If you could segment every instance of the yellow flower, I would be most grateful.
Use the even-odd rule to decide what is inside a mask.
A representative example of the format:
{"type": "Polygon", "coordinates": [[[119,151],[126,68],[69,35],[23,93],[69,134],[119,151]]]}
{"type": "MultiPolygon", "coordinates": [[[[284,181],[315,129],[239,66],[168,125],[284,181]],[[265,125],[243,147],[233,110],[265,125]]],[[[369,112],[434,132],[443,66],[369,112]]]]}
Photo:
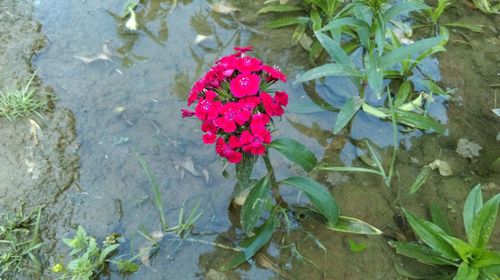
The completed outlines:
{"type": "Polygon", "coordinates": [[[52,272],[57,273],[61,272],[65,269],[64,268],[63,264],[59,263],[55,264],[52,268],[52,272]]]}

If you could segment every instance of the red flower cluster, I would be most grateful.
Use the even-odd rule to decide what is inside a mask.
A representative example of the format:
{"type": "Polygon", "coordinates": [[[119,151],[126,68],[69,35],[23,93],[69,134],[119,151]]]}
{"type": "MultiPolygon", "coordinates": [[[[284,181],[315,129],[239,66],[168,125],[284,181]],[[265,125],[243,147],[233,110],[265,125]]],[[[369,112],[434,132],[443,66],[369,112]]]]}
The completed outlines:
{"type": "Polygon", "coordinates": [[[204,133],[202,138],[205,144],[216,144],[215,148],[217,153],[232,163],[237,163],[241,161],[243,152],[261,156],[265,151],[265,145],[271,143],[271,135],[269,127],[272,116],[281,116],[284,112],[284,108],[288,103],[288,94],[281,91],[274,92],[274,98],[269,92],[269,87],[279,80],[286,82],[286,76],[276,67],[265,65],[262,61],[246,54],[253,49],[245,46],[244,48],[235,48],[236,53],[222,58],[199,80],[194,84],[188,98],[188,107],[196,102],[195,110],[191,111],[182,109],[182,117],[188,117],[195,116],[202,121],[201,129],[204,133]]]}

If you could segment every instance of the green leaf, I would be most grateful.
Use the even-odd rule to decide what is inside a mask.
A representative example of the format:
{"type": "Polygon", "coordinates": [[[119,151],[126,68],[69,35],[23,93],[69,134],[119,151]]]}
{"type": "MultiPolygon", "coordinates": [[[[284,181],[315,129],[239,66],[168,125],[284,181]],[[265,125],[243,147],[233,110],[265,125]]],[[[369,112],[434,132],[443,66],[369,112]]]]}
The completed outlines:
{"type": "Polygon", "coordinates": [[[296,83],[317,79],[324,77],[333,76],[360,76],[360,74],[347,67],[344,65],[336,63],[332,63],[330,64],[326,64],[309,70],[303,74],[297,77],[296,83]]]}
{"type": "Polygon", "coordinates": [[[335,200],[328,190],[322,185],[308,177],[290,177],[280,182],[281,184],[288,185],[292,186],[304,192],[308,198],[311,202],[316,208],[328,221],[332,225],[336,225],[339,218],[340,210],[335,200]]]}
{"type": "Polygon", "coordinates": [[[110,254],[119,247],[119,244],[114,244],[107,246],[100,252],[99,261],[101,263],[105,261],[109,254],[110,254]]]}
{"type": "Polygon", "coordinates": [[[409,95],[412,90],[412,85],[410,81],[404,81],[400,86],[397,93],[396,98],[394,102],[394,107],[398,108],[403,104],[404,104],[407,99],[409,95]]]}
{"type": "Polygon", "coordinates": [[[264,26],[267,28],[279,28],[297,24],[306,24],[310,21],[309,17],[286,17],[278,19],[267,22],[264,26]]]}
{"type": "Polygon", "coordinates": [[[316,40],[314,40],[311,45],[310,49],[309,50],[309,59],[311,63],[315,63],[313,62],[320,56],[323,49],[322,48],[321,44],[316,40]]]}
{"type": "Polygon", "coordinates": [[[415,194],[422,186],[424,184],[432,169],[428,166],[424,166],[424,167],[419,174],[412,185],[408,194],[411,195],[415,194]]]}
{"type": "Polygon", "coordinates": [[[240,217],[241,225],[247,234],[250,234],[262,215],[269,191],[269,178],[270,177],[266,176],[257,182],[250,192],[243,205],[240,213],[240,217]]]}
{"type": "Polygon", "coordinates": [[[362,29],[369,30],[370,26],[364,21],[350,17],[346,18],[336,19],[331,21],[320,30],[321,31],[328,31],[339,28],[347,26],[353,27],[358,29],[362,29]]]}
{"type": "Polygon", "coordinates": [[[497,194],[483,205],[479,211],[474,215],[472,224],[471,229],[469,242],[473,247],[477,248],[481,248],[486,247],[493,229],[497,217],[500,200],[500,194],[497,194]]]}
{"type": "Polygon", "coordinates": [[[372,53],[372,54],[367,53],[364,57],[365,70],[368,78],[368,83],[370,87],[374,92],[380,99],[381,92],[383,87],[384,73],[380,65],[380,61],[379,57],[372,53]]]}
{"type": "Polygon", "coordinates": [[[473,253],[473,249],[470,245],[463,241],[457,238],[444,234],[440,236],[453,247],[460,257],[464,262],[468,262],[473,253]]]}
{"type": "Polygon", "coordinates": [[[317,31],[321,29],[322,24],[322,20],[320,15],[318,11],[316,10],[311,10],[310,14],[310,18],[312,23],[313,31],[317,31]]]}
{"type": "Polygon", "coordinates": [[[253,170],[254,165],[257,159],[258,158],[254,156],[247,153],[243,153],[243,157],[242,161],[235,165],[236,177],[241,188],[240,191],[241,191],[248,188],[252,186],[253,182],[252,183],[251,177],[253,170]]]}
{"type": "Polygon", "coordinates": [[[483,206],[483,202],[481,188],[480,184],[478,184],[470,191],[466,199],[464,204],[463,215],[464,226],[468,240],[471,240],[472,225],[473,223],[474,217],[481,208],[483,206]]]}
{"type": "Polygon", "coordinates": [[[306,25],[302,25],[302,24],[297,26],[292,36],[292,40],[291,41],[292,45],[296,45],[301,39],[304,34],[305,34],[306,29],[306,25]]]}
{"type": "Polygon", "coordinates": [[[403,208],[403,211],[406,218],[417,236],[430,247],[450,259],[455,260],[459,257],[452,246],[448,242],[441,237],[446,234],[442,229],[430,222],[424,220],[410,213],[410,212],[403,208]]]}
{"type": "Polygon", "coordinates": [[[340,167],[326,166],[322,166],[317,168],[320,170],[325,170],[337,172],[352,172],[369,173],[376,174],[382,176],[382,175],[379,171],[372,169],[356,167],[340,167]]]}
{"type": "Polygon", "coordinates": [[[363,99],[362,98],[358,96],[354,96],[354,97],[349,98],[346,102],[342,107],[337,117],[337,118],[333,132],[335,134],[336,134],[346,126],[354,116],[361,107],[363,103],[363,99]]]}
{"type": "Polygon", "coordinates": [[[441,43],[443,38],[440,36],[436,36],[438,37],[434,37],[418,41],[410,45],[405,45],[395,49],[388,53],[382,56],[380,60],[380,64],[381,68],[385,69],[389,68],[393,65],[401,62],[403,59],[407,59],[413,55],[417,53],[422,52],[428,50],[437,45],[441,43]]]}
{"type": "Polygon", "coordinates": [[[379,235],[383,233],[382,231],[361,220],[355,218],[343,216],[339,216],[336,224],[329,223],[326,227],[331,230],[342,232],[355,234],[372,235],[379,235]]]}
{"type": "Polygon", "coordinates": [[[385,22],[389,22],[391,20],[395,17],[399,15],[408,13],[412,11],[426,9],[431,9],[431,7],[430,7],[424,3],[419,1],[403,1],[395,4],[390,8],[386,11],[383,14],[383,15],[385,22]]]}
{"type": "Polygon", "coordinates": [[[378,56],[380,56],[383,54],[386,41],[385,39],[386,31],[385,23],[379,11],[376,11],[374,16],[375,16],[376,27],[375,28],[375,40],[377,47],[378,52],[378,56]]]}
{"type": "Polygon", "coordinates": [[[367,244],[362,242],[358,243],[353,240],[348,240],[349,246],[351,251],[354,252],[361,252],[365,250],[367,246],[367,244]]]}
{"type": "Polygon", "coordinates": [[[479,275],[479,271],[477,268],[471,267],[466,263],[464,261],[459,267],[455,276],[454,280],[473,280],[477,279],[479,275]]]}
{"type": "Polygon", "coordinates": [[[273,12],[287,12],[300,11],[304,10],[300,7],[292,5],[284,4],[272,4],[274,5],[270,5],[263,8],[258,11],[257,14],[261,14],[273,12]]]}
{"type": "Polygon", "coordinates": [[[138,271],[139,271],[140,267],[139,265],[129,260],[121,260],[121,259],[116,262],[117,267],[119,272],[124,273],[134,273],[138,271]]]}
{"type": "Polygon", "coordinates": [[[284,156],[288,159],[292,161],[302,167],[305,171],[309,172],[316,166],[317,162],[316,156],[302,144],[292,139],[286,138],[280,138],[273,141],[269,146],[270,147],[280,152],[284,156]]]}
{"type": "Polygon", "coordinates": [[[450,23],[442,24],[448,27],[455,27],[467,29],[473,32],[481,33],[485,32],[482,30],[482,26],[477,24],[472,24],[457,22],[454,22],[450,23]]]}
{"type": "Polygon", "coordinates": [[[433,265],[455,265],[454,261],[426,246],[419,244],[415,243],[391,242],[391,246],[395,247],[397,253],[410,258],[413,258],[423,263],[433,265]]]}
{"type": "Polygon", "coordinates": [[[472,263],[473,267],[481,268],[490,266],[495,265],[500,265],[500,252],[496,251],[487,251],[482,254],[480,258],[472,263]]]}
{"type": "Polygon", "coordinates": [[[453,235],[450,225],[449,225],[447,220],[442,211],[436,204],[432,203],[431,206],[430,210],[433,223],[440,227],[445,233],[451,236],[453,235]]]}
{"type": "Polygon", "coordinates": [[[338,42],[327,36],[321,32],[315,32],[316,37],[323,47],[328,53],[332,59],[336,62],[344,65],[348,68],[352,69],[353,71],[357,71],[353,63],[348,55],[347,55],[338,42]]]}
{"type": "Polygon", "coordinates": [[[396,118],[398,122],[417,128],[427,130],[431,130],[438,133],[443,134],[445,131],[445,127],[441,124],[433,119],[432,117],[418,114],[413,112],[409,112],[400,110],[396,110],[396,118]]]}
{"type": "Polygon", "coordinates": [[[221,269],[223,271],[229,270],[237,267],[249,259],[270,240],[278,224],[276,217],[273,214],[265,223],[258,228],[253,236],[246,239],[242,242],[243,251],[238,253],[228,264],[224,265],[221,269]]]}

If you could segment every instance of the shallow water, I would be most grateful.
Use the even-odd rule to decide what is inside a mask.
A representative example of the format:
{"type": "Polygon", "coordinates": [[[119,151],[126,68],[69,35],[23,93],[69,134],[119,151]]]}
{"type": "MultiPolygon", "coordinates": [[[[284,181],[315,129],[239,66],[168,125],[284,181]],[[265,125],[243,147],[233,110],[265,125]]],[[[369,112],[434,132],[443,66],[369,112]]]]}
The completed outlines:
{"type": "MultiPolygon", "coordinates": [[[[211,146],[202,145],[198,121],[180,118],[180,109],[186,107],[185,99],[190,86],[218,57],[230,53],[235,45],[254,45],[256,54],[270,64],[280,65],[289,76],[290,82],[283,86],[300,105],[308,104],[308,90],[336,105],[350,92],[341,79],[333,78],[306,90],[300,85],[293,85],[294,76],[310,67],[305,52],[298,46],[290,46],[289,39],[293,30],[268,31],[261,28],[263,19],[255,14],[264,1],[234,1],[241,12],[234,15],[220,15],[211,10],[209,1],[180,1],[174,10],[171,1],[148,1],[138,9],[140,29],[136,32],[127,31],[122,20],[112,14],[120,14],[122,1],[110,0],[65,1],[53,0],[36,2],[36,16],[43,26],[49,42],[45,51],[34,60],[44,82],[55,88],[59,105],[70,109],[75,115],[80,151],[80,180],[69,191],[69,198],[74,208],[72,222],[58,232],[57,239],[65,236],[81,223],[91,234],[101,238],[112,232],[122,232],[134,253],[146,242],[137,232],[142,225],[150,231],[160,230],[160,224],[148,179],[137,158],[136,153],[144,158],[157,178],[161,189],[168,221],[175,224],[180,207],[185,205],[188,210],[199,201],[204,214],[197,223],[192,237],[232,246],[243,235],[239,229],[231,225],[228,207],[236,180],[222,177],[222,164],[211,146]],[[204,169],[208,170],[209,182],[202,175],[194,176],[187,171],[184,176],[174,166],[191,159],[199,173],[204,169]],[[86,64],[74,56],[91,57],[101,52],[104,44],[114,53],[110,61],[101,60],[86,64]],[[197,45],[193,44],[198,33],[211,38],[197,45]]],[[[439,157],[450,162],[456,174],[449,179],[433,174],[419,197],[406,201],[408,207],[423,214],[433,200],[448,209],[456,228],[460,228],[459,212],[467,192],[476,182],[500,184],[499,177],[485,168],[500,152],[499,144],[495,138],[500,129],[497,117],[487,115],[493,106],[493,89],[487,85],[498,83],[499,59],[494,46],[481,45],[485,38],[470,33],[474,54],[486,57],[476,63],[469,47],[452,41],[449,53],[441,55],[442,85],[459,88],[457,94],[449,103],[438,103],[430,112],[449,125],[446,137],[414,131],[400,135],[404,147],[398,159],[396,185],[406,190],[423,165],[439,157]],[[457,142],[462,136],[483,146],[480,159],[469,160],[461,158],[454,152],[457,142]],[[479,72],[470,70],[468,66],[475,63],[483,67],[479,72]]],[[[306,224],[302,230],[297,229],[287,238],[276,237],[266,253],[282,270],[298,279],[394,279],[398,276],[392,267],[396,258],[385,237],[367,237],[339,234],[321,228],[314,224],[306,224]],[[367,249],[361,253],[350,252],[349,240],[368,244],[367,249]],[[307,232],[314,232],[319,241],[310,238],[307,232]],[[303,259],[292,253],[299,251],[303,259]]],[[[355,118],[350,133],[334,137],[330,129],[337,113],[290,114],[278,124],[279,130],[274,136],[285,136],[301,141],[326,162],[338,165],[362,165],[355,147],[366,137],[379,146],[385,158],[389,161],[392,130],[390,124],[363,114],[355,118]]],[[[322,174],[316,176],[331,187],[345,214],[362,219],[385,231],[388,236],[400,230],[392,218],[395,212],[391,194],[380,179],[369,175],[322,174]]],[[[232,252],[207,245],[185,242],[181,244],[164,240],[158,253],[151,258],[151,268],[144,267],[129,279],[205,279],[208,271],[218,268],[230,259],[232,252]]],[[[252,263],[227,274],[228,279],[273,279],[284,277],[275,271],[262,268],[252,263]]],[[[280,177],[301,172],[277,155],[272,155],[280,177]]],[[[449,15],[476,21],[480,14],[461,9],[459,13],[449,15]]],[[[480,23],[500,29],[498,18],[481,16],[480,23]]],[[[285,191],[286,197],[292,201],[298,198],[296,193],[285,191]]],[[[484,36],[498,39],[498,35],[489,30],[484,36]]],[[[111,279],[120,279],[120,275],[113,273],[111,279]]],[[[438,65],[433,60],[430,64],[437,70],[438,65]]],[[[65,249],[60,243],[58,250],[63,253],[65,249]]],[[[260,165],[255,174],[263,172],[260,165]]],[[[497,233],[495,243],[500,241],[497,233]]]]}

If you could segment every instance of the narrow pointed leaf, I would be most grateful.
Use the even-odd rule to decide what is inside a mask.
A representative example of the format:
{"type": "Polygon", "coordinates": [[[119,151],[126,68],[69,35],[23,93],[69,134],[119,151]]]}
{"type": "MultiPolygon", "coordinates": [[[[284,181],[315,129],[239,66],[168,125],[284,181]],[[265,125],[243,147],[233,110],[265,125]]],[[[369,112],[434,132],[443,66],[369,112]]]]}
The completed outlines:
{"type": "Polygon", "coordinates": [[[289,185],[303,191],[311,202],[322,215],[327,219],[329,223],[333,225],[337,224],[338,218],[339,218],[340,210],[335,200],[328,190],[322,185],[308,177],[298,177],[290,177],[280,182],[280,183],[285,185],[289,185]]]}
{"type": "Polygon", "coordinates": [[[420,244],[414,243],[398,242],[394,242],[390,244],[395,247],[397,253],[410,258],[413,258],[423,263],[433,265],[455,265],[454,261],[449,259],[445,256],[437,252],[426,246],[420,244]]]}
{"type": "Polygon", "coordinates": [[[385,11],[383,15],[385,22],[388,22],[396,17],[396,16],[408,13],[412,11],[426,9],[431,9],[431,7],[430,7],[424,3],[419,1],[402,1],[395,4],[390,8],[386,11],[385,11]]]}
{"type": "Polygon", "coordinates": [[[264,210],[264,206],[268,196],[269,192],[269,177],[265,176],[260,180],[256,183],[250,192],[243,205],[240,213],[240,217],[241,225],[247,234],[251,233],[254,228],[261,217],[264,210]]]}
{"type": "Polygon", "coordinates": [[[384,73],[380,65],[380,61],[379,57],[373,54],[367,53],[364,57],[364,61],[366,74],[368,78],[368,83],[370,87],[379,98],[383,87],[384,73]]]}
{"type": "Polygon", "coordinates": [[[463,218],[465,230],[469,241],[471,240],[471,235],[470,237],[472,222],[473,224],[473,219],[476,214],[481,208],[483,204],[482,194],[480,185],[476,185],[469,193],[464,203],[463,218]]]}
{"type": "Polygon", "coordinates": [[[429,130],[442,134],[445,132],[445,127],[440,123],[433,119],[432,117],[418,114],[413,112],[409,112],[400,110],[396,110],[396,120],[401,123],[420,129],[429,130]]]}
{"type": "Polygon", "coordinates": [[[431,204],[431,212],[432,222],[441,228],[446,233],[451,236],[453,235],[451,228],[447,220],[442,211],[435,203],[431,204]]]}
{"type": "Polygon", "coordinates": [[[329,63],[331,64],[326,64],[309,70],[303,74],[297,77],[296,82],[298,83],[312,80],[330,76],[357,76],[361,75],[356,71],[356,72],[349,68],[344,65],[336,63],[329,63]]]}
{"type": "Polygon", "coordinates": [[[380,61],[380,65],[383,69],[387,69],[395,64],[400,63],[402,60],[407,59],[413,55],[427,50],[441,43],[443,38],[439,35],[438,37],[434,37],[426,39],[421,40],[409,45],[402,46],[392,51],[381,57],[380,61]]]}
{"type": "Polygon", "coordinates": [[[316,166],[317,162],[316,156],[302,144],[292,139],[286,138],[280,138],[273,141],[269,146],[270,147],[280,152],[284,156],[288,159],[292,161],[302,167],[305,171],[309,172],[316,166]]]}
{"type": "Polygon", "coordinates": [[[299,24],[306,24],[311,20],[307,17],[285,17],[279,19],[267,22],[265,25],[266,28],[278,28],[299,24]]]}
{"type": "Polygon", "coordinates": [[[353,28],[362,29],[366,29],[366,30],[370,29],[370,26],[364,21],[350,17],[346,18],[343,18],[330,21],[328,24],[323,27],[320,31],[328,31],[346,26],[355,27],[353,28]]]}
{"type": "Polygon", "coordinates": [[[270,240],[277,226],[278,222],[275,216],[273,215],[261,226],[256,230],[255,235],[249,238],[245,239],[242,243],[243,251],[238,253],[230,262],[222,267],[221,270],[224,271],[236,268],[237,267],[249,259],[270,240]]]}
{"type": "Polygon", "coordinates": [[[315,32],[315,35],[318,40],[328,53],[332,59],[336,62],[344,65],[348,67],[349,68],[355,69],[355,67],[349,56],[347,55],[338,42],[326,35],[321,32],[315,32]]]}
{"type": "Polygon", "coordinates": [[[459,267],[455,276],[454,280],[473,280],[478,279],[479,275],[479,269],[470,266],[465,262],[463,262],[459,267]]]}
{"type": "Polygon", "coordinates": [[[473,247],[477,248],[481,248],[486,247],[493,229],[497,217],[500,200],[500,194],[497,194],[483,205],[479,211],[474,215],[472,223],[470,230],[470,238],[469,242],[473,247]]]}
{"type": "Polygon", "coordinates": [[[442,238],[442,235],[447,235],[444,231],[437,226],[414,215],[405,209],[403,209],[404,214],[407,220],[411,226],[416,235],[431,248],[442,254],[448,258],[453,260],[457,260],[459,256],[454,249],[447,241],[442,238]]]}
{"type": "Polygon", "coordinates": [[[379,235],[383,233],[382,231],[361,220],[355,218],[343,216],[339,216],[338,220],[336,224],[329,224],[325,226],[331,230],[355,234],[370,235],[379,235]]]}
{"type": "Polygon", "coordinates": [[[337,118],[333,132],[335,134],[336,134],[346,126],[354,116],[361,107],[363,103],[363,99],[362,98],[358,96],[354,96],[354,97],[349,98],[346,102],[342,107],[337,117],[337,118]]]}
{"type": "Polygon", "coordinates": [[[473,266],[479,268],[486,267],[494,265],[500,265],[500,252],[496,251],[485,251],[478,260],[473,263],[473,266]]]}
{"type": "Polygon", "coordinates": [[[398,108],[405,103],[412,89],[412,85],[410,81],[404,81],[400,86],[398,90],[394,104],[394,107],[398,108]]]}
{"type": "Polygon", "coordinates": [[[283,4],[274,4],[272,5],[266,6],[261,9],[257,12],[257,14],[261,14],[273,12],[287,12],[300,11],[304,10],[300,7],[292,5],[283,4]]]}

